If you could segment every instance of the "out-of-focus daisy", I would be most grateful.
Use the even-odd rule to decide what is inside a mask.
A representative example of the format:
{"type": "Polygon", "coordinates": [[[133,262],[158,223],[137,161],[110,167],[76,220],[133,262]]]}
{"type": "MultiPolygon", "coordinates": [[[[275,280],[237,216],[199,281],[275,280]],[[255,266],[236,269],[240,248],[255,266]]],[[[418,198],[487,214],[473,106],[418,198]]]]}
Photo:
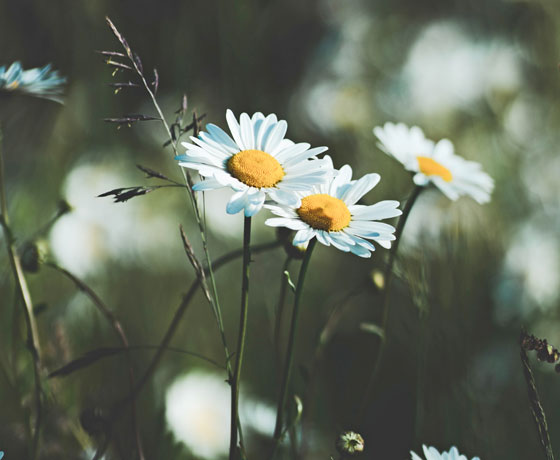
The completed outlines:
{"type": "MultiPolygon", "coordinates": [[[[166,393],[166,418],[167,424],[177,440],[184,443],[195,456],[207,459],[213,459],[225,457],[229,450],[230,422],[230,403],[231,393],[230,388],[223,378],[215,374],[201,371],[196,371],[180,377],[169,387],[166,393]]],[[[259,401],[247,398],[245,394],[241,394],[240,409],[240,415],[243,427],[248,430],[270,436],[274,427],[275,411],[269,406],[259,401]]]]}
{"type": "MultiPolygon", "coordinates": [[[[321,243],[327,246],[332,245],[345,252],[351,252],[361,257],[368,258],[375,249],[374,245],[365,239],[374,240],[383,247],[390,248],[395,228],[390,225],[377,221],[398,216],[403,213],[398,208],[399,201],[382,201],[370,206],[356,204],[363,196],[376,186],[380,179],[379,175],[374,173],[365,175],[359,180],[352,180],[352,168],[346,164],[339,171],[333,170],[333,176],[328,183],[317,186],[310,192],[301,193],[301,202],[300,206],[274,205],[264,205],[279,217],[268,219],[265,224],[276,227],[286,227],[297,231],[293,241],[294,245],[307,244],[314,236],[321,243]]],[[[328,162],[332,165],[331,157],[324,157],[328,162]]]]}
{"type": "Polygon", "coordinates": [[[425,137],[423,131],[416,126],[410,128],[403,124],[386,123],[383,127],[375,127],[373,131],[379,140],[379,146],[382,150],[402,163],[405,168],[414,173],[413,180],[416,185],[425,186],[431,182],[435,185],[451,200],[456,200],[463,195],[468,195],[481,204],[488,202],[495,183],[492,178],[482,170],[479,163],[467,160],[455,154],[453,144],[447,139],[443,139],[435,143],[425,137]]]}
{"type": "Polygon", "coordinates": [[[326,151],[327,147],[310,148],[310,143],[296,143],[284,138],[287,128],[287,121],[277,119],[275,113],[265,117],[260,111],[251,117],[242,112],[239,123],[231,110],[227,110],[226,117],[232,137],[216,125],[210,124],[206,125],[207,132],[201,132],[198,138],[190,137],[194,144],[183,143],[187,150],[186,154],[175,157],[181,166],[195,170],[207,179],[195,185],[194,189],[198,191],[230,187],[235,191],[226,208],[228,213],[233,214],[243,210],[247,217],[254,215],[262,208],[267,195],[273,200],[282,204],[295,206],[299,205],[299,198],[294,192],[309,190],[325,181],[330,172],[324,165],[323,161],[315,159],[316,155],[326,151]]]}
{"type": "MultiPolygon", "coordinates": [[[[459,454],[457,448],[453,446],[449,452],[444,452],[440,454],[434,447],[428,447],[423,444],[423,451],[425,456],[425,460],[468,460],[464,455],[459,454]]],[[[415,453],[411,451],[412,460],[424,460],[419,456],[415,453]]],[[[473,460],[480,460],[480,457],[473,457],[473,460]]]]}
{"type": "Polygon", "coordinates": [[[66,81],[66,78],[60,76],[57,71],[51,69],[51,63],[41,68],[35,68],[24,71],[20,62],[15,62],[7,68],[4,66],[0,66],[0,91],[16,92],[22,92],[34,96],[62,103],[62,97],[63,85],[66,81]]]}

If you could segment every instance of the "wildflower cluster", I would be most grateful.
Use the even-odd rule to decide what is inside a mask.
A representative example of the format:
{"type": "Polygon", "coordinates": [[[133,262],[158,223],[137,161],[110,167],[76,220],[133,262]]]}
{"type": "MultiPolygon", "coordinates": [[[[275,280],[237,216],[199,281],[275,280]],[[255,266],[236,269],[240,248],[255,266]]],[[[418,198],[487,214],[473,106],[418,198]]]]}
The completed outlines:
{"type": "MultiPolygon", "coordinates": [[[[195,191],[204,191],[228,187],[235,191],[226,208],[227,213],[234,214],[243,210],[246,217],[252,217],[264,207],[277,216],[266,221],[267,226],[284,227],[296,231],[293,245],[305,245],[314,238],[324,245],[367,258],[375,248],[370,239],[388,250],[395,239],[395,227],[379,221],[402,215],[398,201],[388,199],[366,207],[358,202],[381,181],[378,173],[367,174],[358,180],[352,180],[352,169],[348,164],[336,170],[329,155],[319,159],[318,155],[326,151],[326,147],[311,148],[309,143],[296,143],[286,138],[287,123],[273,114],[266,116],[259,112],[250,116],[244,112],[238,120],[230,109],[225,114],[231,136],[215,124],[208,124],[198,137],[191,136],[192,143],[183,142],[187,152],[176,157],[182,167],[195,170],[205,179],[194,186],[195,191]]],[[[494,181],[482,171],[478,163],[468,162],[453,153],[451,141],[443,140],[436,144],[425,138],[421,130],[388,123],[384,128],[375,128],[374,132],[380,139],[382,149],[403,163],[406,169],[415,172],[414,181],[419,187],[434,183],[451,199],[456,200],[460,195],[468,194],[481,203],[488,202],[494,181]]]]}

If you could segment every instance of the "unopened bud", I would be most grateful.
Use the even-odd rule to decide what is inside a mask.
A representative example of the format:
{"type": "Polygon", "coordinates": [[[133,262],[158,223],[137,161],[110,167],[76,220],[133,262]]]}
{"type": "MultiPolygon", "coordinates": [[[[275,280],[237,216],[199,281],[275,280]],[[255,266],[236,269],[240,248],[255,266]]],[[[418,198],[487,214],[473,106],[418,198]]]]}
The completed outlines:
{"type": "Polygon", "coordinates": [[[355,456],[361,454],[364,450],[364,440],[360,434],[352,431],[346,431],[341,434],[338,438],[336,443],[336,447],[339,453],[344,457],[350,457],[355,456]]]}
{"type": "Polygon", "coordinates": [[[22,268],[27,272],[34,273],[38,272],[40,266],[41,260],[41,252],[38,246],[35,242],[26,242],[21,249],[20,255],[22,268]]]}

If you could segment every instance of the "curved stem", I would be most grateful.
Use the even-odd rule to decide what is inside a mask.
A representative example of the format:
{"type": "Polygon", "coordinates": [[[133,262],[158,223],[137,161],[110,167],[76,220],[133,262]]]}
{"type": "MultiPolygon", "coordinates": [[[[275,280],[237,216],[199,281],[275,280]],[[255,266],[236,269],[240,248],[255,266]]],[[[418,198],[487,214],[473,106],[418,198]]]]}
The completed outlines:
{"type": "Polygon", "coordinates": [[[239,416],[239,394],[241,371],[244,353],[246,335],[247,323],[249,288],[250,250],[251,224],[251,217],[245,217],[244,222],[243,255],[242,281],[241,300],[241,311],[235,368],[233,378],[230,383],[232,391],[231,402],[231,425],[230,442],[229,459],[234,460],[237,456],[237,440],[239,416]]]}
{"type": "Polygon", "coordinates": [[[383,333],[377,354],[373,362],[373,365],[359,411],[359,420],[363,419],[365,412],[377,375],[384,351],[387,337],[386,330],[388,321],[389,305],[389,297],[390,287],[393,275],[393,268],[401,238],[402,233],[413,206],[424,187],[420,186],[416,186],[407,201],[397,224],[395,235],[396,239],[390,250],[384,278],[385,283],[382,298],[382,312],[381,329],[383,333]]]}
{"type": "Polygon", "coordinates": [[[278,400],[276,424],[274,434],[274,439],[275,443],[274,447],[273,458],[280,443],[283,434],[284,414],[286,404],[287,394],[293,360],[295,338],[297,330],[299,308],[301,300],[305,278],[314,247],[316,243],[316,238],[313,238],[309,243],[305,256],[301,266],[296,289],[290,329],[282,381],[278,400]]]}
{"type": "Polygon", "coordinates": [[[20,259],[15,246],[15,238],[12,232],[9,222],[6,193],[4,167],[2,148],[2,133],[0,129],[0,224],[4,231],[7,251],[17,288],[18,293],[23,301],[24,313],[27,329],[27,344],[32,355],[35,384],[34,389],[35,394],[36,412],[35,428],[31,448],[31,459],[37,458],[38,452],[42,419],[42,411],[41,362],[41,352],[37,327],[34,315],[32,300],[20,259]]]}
{"type": "MultiPolygon", "coordinates": [[[[77,288],[88,296],[92,302],[96,307],[104,316],[111,325],[126,352],[129,363],[128,370],[130,393],[132,395],[136,386],[130,351],[129,341],[120,322],[113,312],[108,308],[95,291],[79,278],[64,268],[52,262],[47,262],[46,265],[61,273],[74,283],[77,288]]],[[[132,428],[135,436],[136,446],[139,458],[143,460],[144,457],[137,418],[136,404],[132,400],[131,409],[132,428]]]]}

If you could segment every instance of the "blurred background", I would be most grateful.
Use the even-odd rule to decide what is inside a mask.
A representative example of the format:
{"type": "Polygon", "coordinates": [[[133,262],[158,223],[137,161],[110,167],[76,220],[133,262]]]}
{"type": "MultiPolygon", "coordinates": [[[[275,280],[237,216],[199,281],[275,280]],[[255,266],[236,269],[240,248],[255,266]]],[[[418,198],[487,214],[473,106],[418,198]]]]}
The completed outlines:
{"type": "MultiPolygon", "coordinates": [[[[480,206],[467,197],[453,203],[434,189],[421,194],[403,234],[391,296],[387,347],[370,404],[362,409],[359,402],[380,340],[360,325],[379,322],[381,296],[371,275],[384,268],[388,253],[380,247],[370,261],[319,246],[310,265],[297,344],[293,389],[304,401],[303,431],[295,435],[308,460],[336,457],[334,441],[342,429],[355,428],[365,437],[367,458],[404,460],[424,443],[445,450],[455,444],[463,454],[492,460],[540,458],[540,446],[530,411],[517,344],[521,328],[560,346],[560,181],[560,73],[560,3],[544,0],[395,0],[173,1],[0,0],[0,66],[19,60],[25,69],[51,64],[68,78],[64,105],[11,93],[0,93],[0,109],[10,218],[19,245],[34,239],[44,254],[89,284],[120,319],[132,345],[158,345],[195,274],[183,252],[177,226],[182,222],[198,254],[203,252],[188,200],[181,189],[163,189],[121,204],[96,196],[113,188],[158,183],[135,168],[141,164],[182,180],[160,123],[152,121],[118,129],[102,119],[130,113],[155,114],[143,90],[128,87],[116,94],[108,84],[133,79],[127,72],[113,73],[94,50],[122,50],[103,19],[108,14],[142,59],[146,73],[159,69],[159,103],[171,122],[185,91],[189,106],[210,121],[225,127],[225,110],[274,113],[289,122],[288,138],[328,146],[337,166],[351,163],[355,176],[378,171],[383,180],[364,200],[406,199],[413,188],[408,172],[378,149],[371,128],[389,121],[421,126],[430,139],[451,138],[459,155],[480,162],[497,183],[491,204],[480,206]],[[64,198],[73,210],[46,226],[64,198]],[[319,338],[334,310],[325,341],[319,338]]],[[[146,459],[222,458],[228,447],[229,394],[223,370],[185,353],[168,352],[138,399],[138,420],[146,459]]],[[[272,336],[286,254],[280,247],[254,256],[243,402],[249,458],[266,458],[278,388],[272,336]]],[[[90,459],[103,440],[87,434],[79,422],[84,413],[104,413],[129,390],[125,356],[113,356],[63,378],[50,380],[40,459],[90,459]]],[[[95,348],[120,345],[113,331],[88,298],[60,273],[45,266],[27,276],[35,305],[46,369],[51,371],[95,348]]],[[[0,448],[9,460],[27,458],[29,418],[33,411],[33,378],[21,310],[4,248],[0,251],[0,448]]],[[[173,338],[172,345],[223,362],[224,355],[210,307],[199,292],[173,338]]],[[[214,258],[241,247],[243,216],[224,213],[229,191],[206,193],[210,251],[214,258]]],[[[560,374],[531,358],[556,453],[560,456],[560,374]]],[[[232,350],[238,333],[240,259],[216,272],[227,337],[232,350]]],[[[135,442],[127,415],[116,424],[105,459],[129,459],[135,442]]],[[[254,243],[275,241],[275,231],[264,226],[265,210],[254,222],[254,243]]],[[[155,352],[144,348],[131,352],[135,370],[140,376],[155,352]]],[[[298,260],[288,265],[293,278],[297,277],[298,260]]]]}

